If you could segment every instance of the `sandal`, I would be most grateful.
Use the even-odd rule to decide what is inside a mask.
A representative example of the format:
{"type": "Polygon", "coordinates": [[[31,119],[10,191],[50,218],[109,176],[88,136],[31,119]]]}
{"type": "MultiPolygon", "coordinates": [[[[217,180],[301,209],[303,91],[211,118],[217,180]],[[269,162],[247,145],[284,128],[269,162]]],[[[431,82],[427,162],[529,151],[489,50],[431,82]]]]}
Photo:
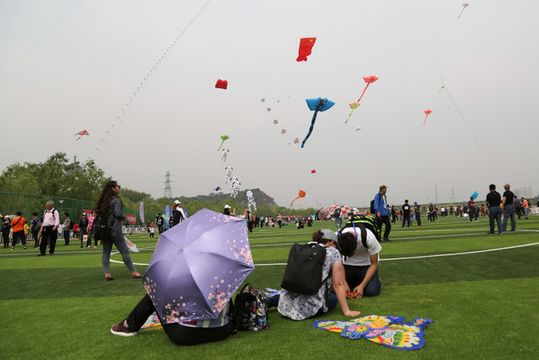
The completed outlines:
{"type": "Polygon", "coordinates": [[[111,276],[109,277],[110,276],[105,276],[104,281],[111,281],[115,279],[111,276]]]}

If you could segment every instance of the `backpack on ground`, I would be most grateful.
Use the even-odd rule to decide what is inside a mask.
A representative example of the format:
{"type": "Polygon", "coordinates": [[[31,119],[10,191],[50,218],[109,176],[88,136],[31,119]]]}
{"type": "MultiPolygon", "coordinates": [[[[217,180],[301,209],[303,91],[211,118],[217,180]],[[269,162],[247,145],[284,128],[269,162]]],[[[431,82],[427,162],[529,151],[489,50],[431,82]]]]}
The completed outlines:
{"type": "Polygon", "coordinates": [[[362,243],[365,248],[367,248],[366,238],[367,238],[365,229],[369,229],[375,236],[378,241],[382,240],[381,239],[380,230],[379,225],[375,217],[371,215],[354,215],[351,220],[352,221],[347,222],[343,228],[339,230],[339,233],[342,233],[342,230],[346,228],[355,226],[360,229],[362,243]]]}
{"type": "Polygon", "coordinates": [[[234,333],[238,330],[243,330],[256,331],[264,329],[269,326],[268,320],[266,295],[263,291],[248,284],[246,284],[236,296],[233,306],[232,318],[234,325],[234,333]]]}
{"type": "Polygon", "coordinates": [[[326,248],[314,242],[306,244],[295,243],[290,250],[287,264],[281,285],[282,288],[294,293],[305,295],[313,295],[317,293],[324,284],[326,284],[331,274],[331,270],[326,278],[322,281],[323,271],[323,267],[326,255],[326,248]]]}
{"type": "Polygon", "coordinates": [[[110,239],[111,235],[111,227],[109,227],[108,222],[104,220],[99,214],[94,220],[92,228],[94,232],[94,238],[97,240],[101,240],[101,241],[110,239]]]}

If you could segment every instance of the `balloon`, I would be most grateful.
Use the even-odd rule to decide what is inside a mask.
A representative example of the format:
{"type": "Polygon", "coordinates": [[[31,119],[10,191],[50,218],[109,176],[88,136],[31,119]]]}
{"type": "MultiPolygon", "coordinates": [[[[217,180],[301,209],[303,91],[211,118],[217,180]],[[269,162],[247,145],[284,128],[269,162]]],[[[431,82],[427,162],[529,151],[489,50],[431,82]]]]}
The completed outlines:
{"type": "Polygon", "coordinates": [[[300,40],[300,44],[298,54],[298,56],[296,60],[297,62],[304,61],[308,61],[307,56],[311,55],[312,49],[315,43],[316,39],[317,38],[301,38],[300,40]]]}
{"type": "Polygon", "coordinates": [[[215,88],[224,89],[226,90],[228,85],[228,82],[225,80],[218,79],[216,83],[215,88]]]}

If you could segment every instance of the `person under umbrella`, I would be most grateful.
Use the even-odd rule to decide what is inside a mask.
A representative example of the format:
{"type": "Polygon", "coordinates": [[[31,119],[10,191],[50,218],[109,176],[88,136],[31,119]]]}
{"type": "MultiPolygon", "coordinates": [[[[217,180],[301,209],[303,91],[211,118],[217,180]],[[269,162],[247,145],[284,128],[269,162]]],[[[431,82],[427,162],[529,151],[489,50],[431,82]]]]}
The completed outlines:
{"type": "Polygon", "coordinates": [[[230,318],[230,299],[243,281],[254,268],[245,221],[204,209],[161,235],[144,278],[144,285],[147,293],[124,320],[111,328],[111,334],[123,336],[134,336],[151,314],[155,311],[167,335],[176,345],[192,345],[222,340],[229,336],[234,328],[230,318]]]}

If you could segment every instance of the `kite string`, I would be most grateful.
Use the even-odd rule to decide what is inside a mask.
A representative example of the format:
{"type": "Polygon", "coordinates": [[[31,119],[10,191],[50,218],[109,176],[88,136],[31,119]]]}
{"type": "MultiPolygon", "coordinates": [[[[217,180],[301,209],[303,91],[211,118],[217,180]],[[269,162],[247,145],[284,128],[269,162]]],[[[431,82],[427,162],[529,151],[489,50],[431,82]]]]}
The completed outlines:
{"type": "Polygon", "coordinates": [[[499,174],[496,168],[493,163],[487,155],[480,144],[469,125],[468,124],[463,115],[449,91],[447,87],[444,83],[442,77],[440,76],[441,81],[442,83],[442,87],[446,92],[450,98],[454,106],[464,123],[468,129],[474,141],[484,157],[497,174],[499,174]]]}
{"type": "MultiPolygon", "coordinates": [[[[181,31],[172,43],[167,49],[161,56],[152,68],[146,75],[143,80],[133,93],[128,102],[124,103],[128,108],[138,93],[139,93],[143,86],[146,82],[152,76],[154,71],[158,69],[159,65],[172,50],[181,37],[201,14],[209,4],[211,0],[207,0],[204,4],[196,14],[187,24],[181,31]]],[[[123,122],[121,117],[123,112],[123,116],[127,119],[127,114],[125,110],[121,108],[121,112],[116,118],[121,122],[123,122]]],[[[112,123],[111,125],[115,131],[116,130],[112,123]]]]}

